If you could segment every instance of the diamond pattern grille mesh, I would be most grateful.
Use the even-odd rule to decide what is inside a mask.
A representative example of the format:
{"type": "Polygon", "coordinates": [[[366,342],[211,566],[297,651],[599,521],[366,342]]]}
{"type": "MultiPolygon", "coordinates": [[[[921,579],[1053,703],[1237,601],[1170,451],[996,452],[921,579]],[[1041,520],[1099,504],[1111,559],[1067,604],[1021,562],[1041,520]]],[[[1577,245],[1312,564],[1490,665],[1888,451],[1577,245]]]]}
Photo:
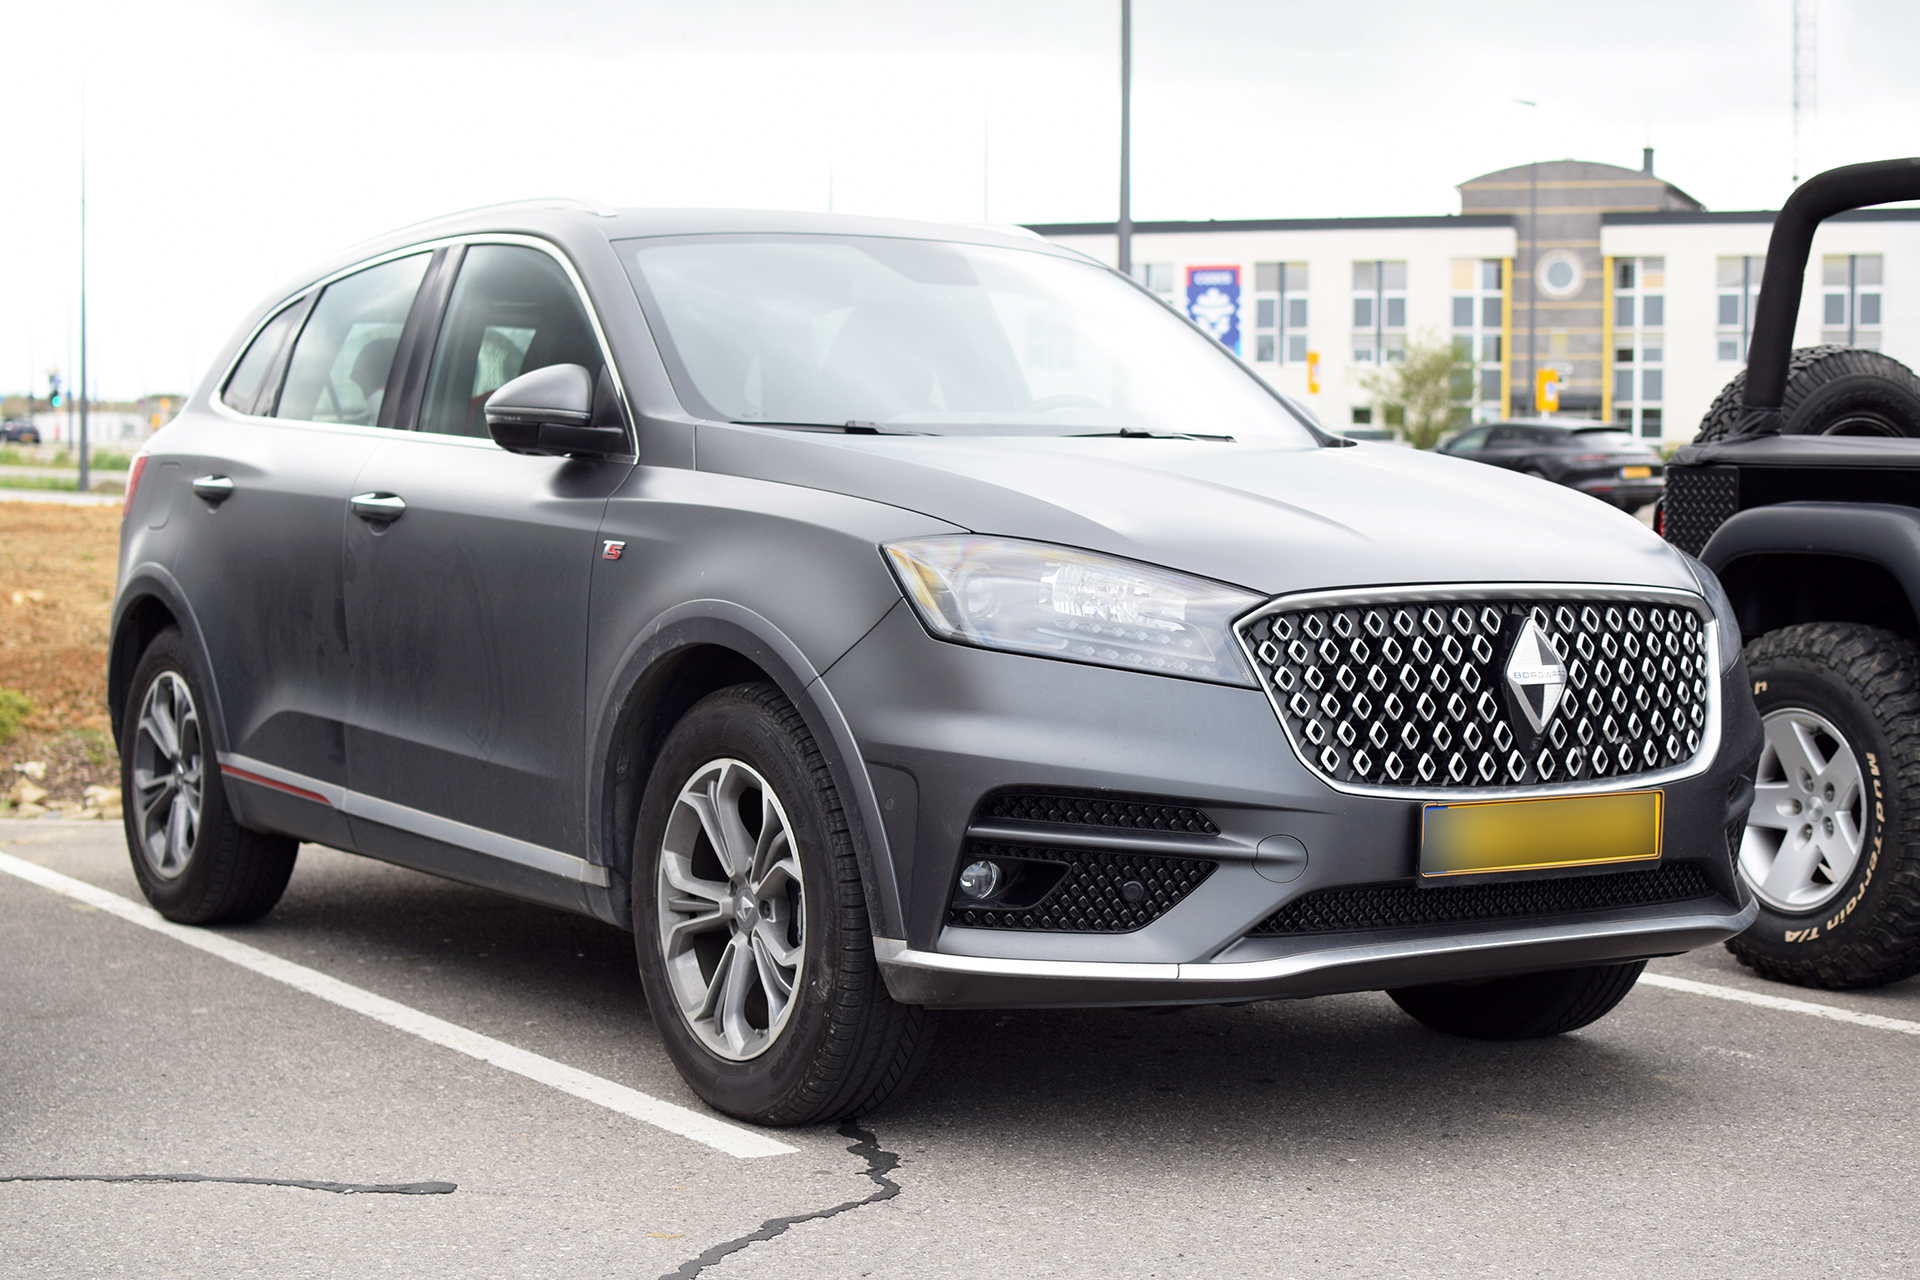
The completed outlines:
{"type": "Polygon", "coordinates": [[[1128,933],[1152,923],[1203,883],[1219,865],[1214,860],[1100,851],[1058,849],[969,841],[965,859],[1006,858],[1067,864],[1059,882],[1037,902],[1026,908],[952,906],[948,923],[971,927],[1037,931],[1100,933],[1128,933]],[[1137,901],[1129,901],[1125,886],[1137,883],[1143,891],[1137,901]]]}
{"type": "Polygon", "coordinates": [[[1311,767],[1332,781],[1407,788],[1490,788],[1628,778],[1691,760],[1702,743],[1709,664],[1702,621],[1691,609],[1613,599],[1533,601],[1500,599],[1298,609],[1256,620],[1245,633],[1295,747],[1311,767]],[[1516,638],[1529,616],[1545,633],[1567,671],[1566,689],[1544,732],[1536,734],[1508,691],[1504,668],[1516,638]]]}
{"type": "Polygon", "coordinates": [[[1729,467],[1682,467],[1669,469],[1663,503],[1663,531],[1667,540],[1692,555],[1698,555],[1717,528],[1737,512],[1739,504],[1739,469],[1729,467]]]}
{"type": "Polygon", "coordinates": [[[1387,928],[1503,920],[1684,901],[1711,894],[1711,887],[1699,863],[1678,862],[1632,871],[1551,879],[1427,888],[1405,885],[1377,886],[1317,891],[1287,904],[1256,926],[1249,936],[1264,937],[1369,931],[1387,928]]]}

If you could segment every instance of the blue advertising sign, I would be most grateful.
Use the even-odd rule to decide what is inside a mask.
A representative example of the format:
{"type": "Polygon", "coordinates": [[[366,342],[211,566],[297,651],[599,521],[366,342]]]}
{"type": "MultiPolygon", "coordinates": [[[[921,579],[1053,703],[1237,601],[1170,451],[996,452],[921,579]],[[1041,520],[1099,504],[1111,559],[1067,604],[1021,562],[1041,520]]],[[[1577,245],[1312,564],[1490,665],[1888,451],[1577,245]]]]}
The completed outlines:
{"type": "Polygon", "coordinates": [[[1238,355],[1240,351],[1239,313],[1241,285],[1240,266],[1189,266],[1187,273],[1187,306],[1190,317],[1204,330],[1238,355]]]}

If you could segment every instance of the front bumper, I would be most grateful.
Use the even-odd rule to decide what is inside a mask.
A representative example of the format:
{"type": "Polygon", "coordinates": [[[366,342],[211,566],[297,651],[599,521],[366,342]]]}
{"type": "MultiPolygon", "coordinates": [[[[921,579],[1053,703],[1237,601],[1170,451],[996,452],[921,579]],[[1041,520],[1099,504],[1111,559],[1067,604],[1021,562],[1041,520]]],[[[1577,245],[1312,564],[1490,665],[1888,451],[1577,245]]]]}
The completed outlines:
{"type": "Polygon", "coordinates": [[[1250,938],[1275,910],[1315,892],[1413,882],[1420,802],[1337,792],[1300,764],[1263,692],[981,650],[932,640],[902,603],[823,677],[850,724],[880,801],[905,921],[904,938],[876,938],[876,954],[891,993],[904,1002],[953,1007],[1223,1002],[1386,988],[1673,954],[1721,941],[1749,925],[1753,908],[1731,869],[1726,830],[1762,741],[1740,666],[1721,681],[1721,746],[1701,774],[1666,783],[1665,860],[1698,862],[1708,891],[1687,901],[1503,921],[1250,938]],[[968,928],[951,922],[955,880],[969,841],[1016,839],[1015,824],[981,818],[981,800],[1011,789],[1154,797],[1202,809],[1218,829],[1211,835],[1028,828],[1032,841],[1212,860],[1218,866],[1196,889],[1144,927],[1121,933],[968,928]],[[1258,868],[1260,843],[1278,835],[1299,841],[1308,856],[1291,880],[1258,868]]]}

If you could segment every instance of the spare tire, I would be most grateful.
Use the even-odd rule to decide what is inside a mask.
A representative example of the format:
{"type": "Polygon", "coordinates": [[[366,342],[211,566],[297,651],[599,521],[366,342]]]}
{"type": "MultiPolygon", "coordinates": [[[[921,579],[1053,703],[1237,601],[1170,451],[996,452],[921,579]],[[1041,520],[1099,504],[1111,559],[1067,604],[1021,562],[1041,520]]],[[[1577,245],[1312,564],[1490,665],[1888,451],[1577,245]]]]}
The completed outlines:
{"type": "MultiPolygon", "coordinates": [[[[1828,345],[1795,349],[1791,355],[1782,409],[1783,434],[1920,437],[1920,379],[1908,367],[1878,351],[1828,345]]],[[[1744,413],[1745,370],[1731,380],[1706,412],[1694,442],[1701,443],[1728,438],[1744,413]]]]}

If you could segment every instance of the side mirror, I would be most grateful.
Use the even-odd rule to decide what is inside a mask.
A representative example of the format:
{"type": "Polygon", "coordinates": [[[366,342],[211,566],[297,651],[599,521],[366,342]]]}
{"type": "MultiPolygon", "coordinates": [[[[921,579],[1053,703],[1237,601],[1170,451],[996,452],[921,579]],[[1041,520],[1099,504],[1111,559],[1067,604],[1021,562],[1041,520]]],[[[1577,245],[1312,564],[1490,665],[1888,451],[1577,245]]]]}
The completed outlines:
{"type": "Polygon", "coordinates": [[[484,409],[490,437],[508,451],[533,455],[599,458],[630,455],[631,451],[626,430],[616,421],[608,425],[603,418],[616,415],[596,415],[595,381],[586,368],[576,364],[555,364],[532,371],[506,382],[488,397],[484,409]]]}

